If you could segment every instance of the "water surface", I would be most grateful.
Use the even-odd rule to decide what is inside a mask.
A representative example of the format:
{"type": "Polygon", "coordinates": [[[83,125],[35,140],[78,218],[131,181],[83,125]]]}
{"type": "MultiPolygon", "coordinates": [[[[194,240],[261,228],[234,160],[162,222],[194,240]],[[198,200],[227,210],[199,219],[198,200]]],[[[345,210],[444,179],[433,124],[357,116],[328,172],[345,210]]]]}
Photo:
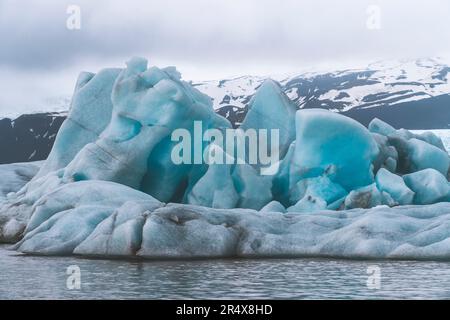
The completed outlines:
{"type": "Polygon", "coordinates": [[[340,299],[379,299],[383,298],[402,299],[450,299],[450,262],[382,261],[363,261],[320,259],[241,259],[219,260],[173,261],[150,261],[96,260],[71,257],[42,257],[18,255],[16,252],[7,250],[8,246],[0,245],[0,299],[7,299],[167,299],[340,299]],[[66,283],[68,266],[79,266],[81,273],[81,290],[68,290],[66,283]],[[374,266],[380,270],[380,289],[369,288],[367,284],[368,276],[367,269],[374,266]]]}

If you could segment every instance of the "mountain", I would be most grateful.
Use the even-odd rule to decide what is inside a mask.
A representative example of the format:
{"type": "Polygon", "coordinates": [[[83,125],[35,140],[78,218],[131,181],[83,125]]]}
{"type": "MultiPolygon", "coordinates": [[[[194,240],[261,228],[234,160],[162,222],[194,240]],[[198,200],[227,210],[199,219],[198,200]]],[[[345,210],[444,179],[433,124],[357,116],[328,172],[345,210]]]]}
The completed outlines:
{"type": "MultiPolygon", "coordinates": [[[[311,72],[275,78],[280,84],[283,90],[299,109],[306,108],[324,108],[343,113],[366,124],[375,116],[397,126],[412,129],[427,129],[450,128],[450,84],[449,79],[450,67],[438,59],[420,59],[413,61],[402,61],[380,62],[370,64],[366,69],[354,69],[323,73],[311,72]]],[[[248,104],[256,90],[265,79],[264,77],[244,76],[238,78],[216,81],[209,81],[195,84],[196,88],[212,97],[216,111],[227,118],[237,126],[241,123],[247,112],[248,104]]]]}
{"type": "Polygon", "coordinates": [[[65,114],[57,113],[39,113],[23,115],[13,120],[6,118],[0,119],[0,148],[2,151],[0,154],[0,164],[34,161],[46,159],[53,145],[57,133],[65,118],[65,114]]]}
{"type": "MultiPolygon", "coordinates": [[[[450,66],[438,58],[413,60],[377,62],[369,65],[365,68],[323,72],[307,72],[271,77],[280,83],[282,89],[298,108],[324,108],[340,112],[357,120],[366,125],[376,116],[398,128],[417,129],[450,129],[450,66]]],[[[14,119],[6,118],[0,119],[0,149],[9,151],[0,153],[0,163],[6,163],[41,160],[46,158],[52,146],[57,132],[65,117],[70,101],[67,97],[49,100],[48,106],[36,109],[44,112],[22,115],[14,119]]],[[[211,97],[215,111],[225,117],[236,127],[241,124],[248,110],[248,105],[255,92],[267,77],[255,76],[242,76],[237,78],[193,83],[196,88],[211,97]]],[[[14,111],[0,116],[11,116],[14,111]]]]}

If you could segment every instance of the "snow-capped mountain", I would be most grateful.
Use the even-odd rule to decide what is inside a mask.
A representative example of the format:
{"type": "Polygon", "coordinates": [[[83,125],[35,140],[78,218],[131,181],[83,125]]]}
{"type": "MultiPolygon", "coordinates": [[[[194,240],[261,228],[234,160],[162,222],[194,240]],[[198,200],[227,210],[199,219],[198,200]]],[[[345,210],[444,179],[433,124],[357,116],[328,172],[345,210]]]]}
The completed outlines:
{"type": "MultiPolygon", "coordinates": [[[[287,76],[278,76],[274,79],[280,82],[283,90],[298,108],[324,108],[343,113],[364,120],[363,113],[371,114],[378,108],[382,118],[392,112],[396,115],[398,107],[406,105],[416,105],[412,102],[427,101],[429,108],[434,110],[435,103],[448,106],[446,110],[450,115],[450,84],[449,79],[450,67],[439,59],[420,59],[413,61],[401,61],[379,62],[371,64],[366,69],[354,69],[322,73],[318,72],[311,72],[287,76]],[[389,110],[383,110],[387,106],[397,106],[389,110]]],[[[241,122],[247,111],[248,104],[256,90],[266,78],[264,77],[244,76],[232,79],[216,81],[208,81],[195,84],[196,88],[212,97],[215,110],[237,125],[241,122]]],[[[419,129],[421,120],[424,128],[445,128],[450,127],[450,117],[435,119],[431,122],[422,118],[417,118],[418,123],[409,124],[405,122],[402,126],[419,129]]],[[[393,124],[402,124],[401,118],[393,124]]],[[[427,110],[429,117],[431,110],[427,110]]]]}
{"type": "MultiPolygon", "coordinates": [[[[286,95],[300,108],[324,108],[340,112],[357,120],[366,125],[376,116],[398,128],[417,129],[450,129],[450,66],[440,58],[402,61],[387,61],[373,63],[364,68],[322,72],[302,72],[289,75],[272,76],[274,80],[278,81],[286,95]]],[[[0,153],[0,163],[5,163],[42,160],[46,158],[53,144],[55,136],[69,109],[70,97],[58,97],[47,101],[46,105],[37,107],[27,114],[16,118],[13,110],[0,115],[0,149],[10,151],[0,153]]],[[[193,83],[196,88],[212,98],[214,109],[229,120],[236,128],[242,122],[247,112],[249,103],[256,90],[267,77],[257,76],[242,76],[237,78],[193,83]]]]}

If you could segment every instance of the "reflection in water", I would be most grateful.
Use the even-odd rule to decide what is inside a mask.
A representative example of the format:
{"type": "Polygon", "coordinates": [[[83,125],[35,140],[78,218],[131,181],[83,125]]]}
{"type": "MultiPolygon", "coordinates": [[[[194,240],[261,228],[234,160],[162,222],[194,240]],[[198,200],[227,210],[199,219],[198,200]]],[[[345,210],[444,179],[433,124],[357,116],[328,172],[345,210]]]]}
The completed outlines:
{"type": "Polygon", "coordinates": [[[450,262],[378,261],[360,261],[321,259],[202,260],[192,261],[144,261],[94,260],[69,257],[40,257],[19,255],[13,251],[7,251],[7,246],[0,246],[0,299],[26,299],[35,298],[58,299],[97,299],[101,298],[118,299],[228,299],[267,299],[271,298],[290,299],[329,299],[430,298],[450,298],[450,262]],[[68,290],[66,286],[67,275],[66,270],[69,265],[78,265],[81,270],[81,290],[68,290]],[[374,265],[380,266],[381,275],[381,290],[369,289],[367,285],[367,268],[374,265]]]}

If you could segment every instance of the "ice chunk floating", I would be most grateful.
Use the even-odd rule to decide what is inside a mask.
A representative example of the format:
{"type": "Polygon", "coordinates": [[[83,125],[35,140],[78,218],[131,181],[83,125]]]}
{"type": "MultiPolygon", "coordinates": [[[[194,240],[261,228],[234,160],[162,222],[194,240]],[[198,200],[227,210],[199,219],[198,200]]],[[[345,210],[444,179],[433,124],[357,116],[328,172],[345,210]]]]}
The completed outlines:
{"type": "Polygon", "coordinates": [[[45,197],[36,212],[45,212],[49,218],[26,234],[15,246],[20,252],[47,254],[77,254],[91,256],[137,257],[152,258],[228,257],[310,256],[365,258],[400,258],[447,259],[450,254],[450,204],[442,203],[426,206],[403,206],[391,208],[384,206],[368,209],[356,209],[336,212],[328,210],[311,213],[284,213],[264,210],[260,212],[249,209],[218,209],[182,204],[164,204],[149,196],[122,185],[109,182],[82,181],[61,187],[53,195],[45,197]],[[124,195],[114,203],[106,201],[100,205],[92,196],[67,199],[67,194],[91,193],[100,188],[106,193],[116,194],[121,188],[124,195]],[[69,209],[54,206],[64,200],[69,209]],[[53,204],[48,203],[52,198],[53,204]]]}
{"type": "MultiPolygon", "coordinates": [[[[250,109],[239,130],[242,140],[228,149],[234,138],[224,134],[233,128],[228,121],[214,112],[210,98],[182,80],[175,68],[148,67],[146,59],[132,58],[124,69],[105,69],[96,74],[82,72],[76,85],[69,116],[61,128],[50,156],[40,168],[18,165],[0,168],[4,179],[0,181],[0,241],[13,243],[19,252],[50,255],[73,254],[92,256],[162,258],[287,256],[329,256],[353,258],[389,258],[450,259],[450,159],[441,140],[432,133],[415,134],[374,119],[368,128],[343,115],[320,109],[298,111],[273,80],[269,80],[262,84],[250,103],[250,109]],[[251,130],[262,132],[277,130],[279,141],[276,161],[262,174],[260,164],[264,154],[258,153],[256,162],[245,162],[253,156],[245,142],[251,130]],[[219,153],[226,159],[240,159],[244,162],[173,162],[173,152],[179,142],[171,134],[180,129],[187,135],[195,135],[198,123],[211,134],[209,139],[194,139],[178,155],[180,159],[189,156],[212,159],[219,153]],[[234,153],[245,152],[240,158],[234,153]]],[[[267,143],[259,134],[254,143],[267,143]]]]}

